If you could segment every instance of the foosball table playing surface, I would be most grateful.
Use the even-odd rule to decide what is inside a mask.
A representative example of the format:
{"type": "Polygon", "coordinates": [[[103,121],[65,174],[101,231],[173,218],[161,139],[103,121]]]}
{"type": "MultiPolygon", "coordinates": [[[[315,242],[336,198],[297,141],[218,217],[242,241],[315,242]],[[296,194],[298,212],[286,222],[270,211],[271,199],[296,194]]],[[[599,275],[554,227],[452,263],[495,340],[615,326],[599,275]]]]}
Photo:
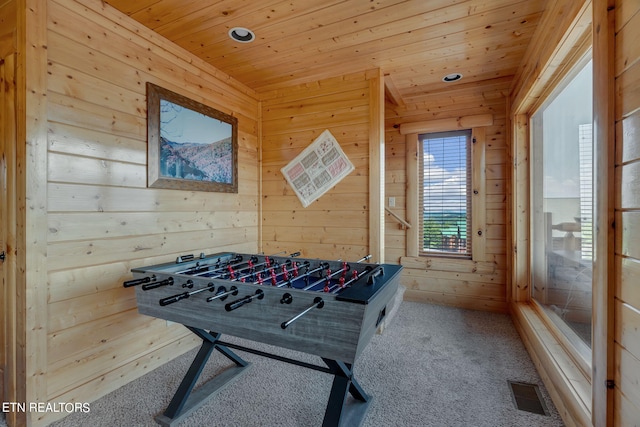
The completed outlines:
{"type": "Polygon", "coordinates": [[[371,400],[354,378],[353,365],[388,313],[398,288],[402,266],[391,264],[375,264],[366,262],[369,256],[355,262],[301,258],[296,253],[288,256],[228,253],[179,256],[174,262],[132,269],[133,279],[125,282],[124,287],[135,287],[138,311],[143,314],[182,324],[203,340],[203,344],[165,412],[155,418],[159,424],[169,426],[181,421],[222,388],[239,376],[250,364],[231,350],[236,349],[332,374],[334,378],[322,426],[359,425],[371,400]],[[315,365],[221,341],[222,333],[228,335],[320,356],[326,366],[315,365]],[[197,379],[214,349],[235,363],[234,368],[223,372],[192,393],[197,379]],[[358,403],[346,405],[348,394],[358,403]]]}

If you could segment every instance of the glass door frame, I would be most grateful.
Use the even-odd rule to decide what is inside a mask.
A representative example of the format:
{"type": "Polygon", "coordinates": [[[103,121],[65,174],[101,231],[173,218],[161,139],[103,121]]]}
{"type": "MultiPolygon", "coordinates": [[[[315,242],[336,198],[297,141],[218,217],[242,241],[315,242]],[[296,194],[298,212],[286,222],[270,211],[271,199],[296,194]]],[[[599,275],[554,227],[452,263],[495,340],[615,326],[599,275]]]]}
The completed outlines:
{"type": "MultiPolygon", "coordinates": [[[[535,307],[548,329],[562,346],[587,379],[591,380],[592,366],[592,348],[585,343],[566,325],[553,320],[549,309],[536,299],[533,294],[535,286],[534,277],[539,273],[534,269],[536,252],[541,250],[536,244],[540,238],[545,238],[538,235],[542,224],[540,218],[536,221],[536,191],[542,192],[542,183],[537,175],[543,168],[542,159],[539,159],[541,151],[540,147],[535,146],[534,133],[543,129],[537,129],[533,122],[533,118],[537,113],[541,113],[564,90],[592,59],[592,53],[590,47],[569,66],[565,67],[565,72],[561,75],[556,77],[556,83],[545,98],[533,109],[528,112],[529,146],[528,156],[530,160],[528,181],[529,191],[529,224],[530,228],[529,251],[529,291],[528,300],[535,307]],[[535,229],[537,230],[536,236],[530,231],[535,229]]],[[[591,308],[592,315],[591,328],[593,330],[593,308],[591,308]]],[[[592,279],[591,288],[593,292],[594,279],[592,279]]],[[[594,217],[594,228],[596,226],[594,217]]]]}
{"type": "Polygon", "coordinates": [[[520,82],[514,86],[508,102],[512,164],[510,213],[511,217],[510,240],[512,244],[509,295],[514,323],[552,396],[555,404],[567,422],[574,425],[609,425],[613,418],[613,390],[610,386],[615,374],[615,358],[613,353],[614,305],[614,219],[613,212],[615,192],[614,168],[615,164],[615,117],[614,32],[615,8],[608,8],[606,0],[585,0],[574,4],[575,8],[559,28],[560,36],[541,36],[539,40],[553,39],[555,43],[547,48],[541,48],[537,60],[541,68],[524,72],[520,82]],[[530,297],[530,238],[530,199],[529,116],[549,95],[557,83],[588,49],[593,49],[594,107],[593,117],[594,127],[595,164],[594,239],[598,241],[594,245],[592,348],[592,359],[582,363],[565,350],[572,345],[558,341],[552,327],[545,322],[542,313],[530,297]]]}

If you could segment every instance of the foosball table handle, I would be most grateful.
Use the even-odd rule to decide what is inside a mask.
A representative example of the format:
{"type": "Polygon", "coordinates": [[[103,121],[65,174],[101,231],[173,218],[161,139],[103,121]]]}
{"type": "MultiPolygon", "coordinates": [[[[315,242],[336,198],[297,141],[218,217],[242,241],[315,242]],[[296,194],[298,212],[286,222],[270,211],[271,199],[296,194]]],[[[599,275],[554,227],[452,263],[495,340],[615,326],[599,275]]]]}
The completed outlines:
{"type": "Polygon", "coordinates": [[[248,303],[252,302],[254,298],[260,299],[264,299],[264,293],[262,290],[258,289],[254,295],[248,295],[238,300],[229,303],[225,305],[225,310],[229,312],[234,310],[248,303]]]}
{"type": "Polygon", "coordinates": [[[183,293],[164,298],[159,301],[160,306],[165,306],[179,301],[183,299],[189,298],[190,295],[188,291],[183,293]]]}
{"type": "Polygon", "coordinates": [[[130,287],[151,282],[151,281],[155,280],[155,275],[151,275],[153,276],[142,277],[144,278],[135,279],[123,282],[123,287],[127,288],[130,287]]]}
{"type": "Polygon", "coordinates": [[[149,290],[168,285],[173,285],[174,281],[172,277],[170,277],[166,279],[158,282],[147,283],[142,286],[142,289],[146,291],[147,290],[149,290]]]}
{"type": "Polygon", "coordinates": [[[382,276],[384,275],[384,271],[382,267],[378,267],[377,269],[372,272],[369,276],[367,280],[367,285],[371,285],[375,283],[375,278],[378,276],[382,276]]]}

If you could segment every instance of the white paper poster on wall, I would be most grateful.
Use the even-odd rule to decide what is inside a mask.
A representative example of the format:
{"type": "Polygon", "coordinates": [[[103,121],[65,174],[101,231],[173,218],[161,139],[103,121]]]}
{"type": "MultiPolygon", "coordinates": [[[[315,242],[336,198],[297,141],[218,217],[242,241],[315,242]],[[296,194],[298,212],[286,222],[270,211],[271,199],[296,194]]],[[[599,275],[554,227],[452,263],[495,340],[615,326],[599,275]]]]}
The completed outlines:
{"type": "Polygon", "coordinates": [[[300,154],[281,170],[285,178],[294,190],[303,206],[306,207],[321,196],[346,176],[354,170],[354,166],[345,155],[337,141],[329,130],[325,130],[306,148],[300,154]]]}

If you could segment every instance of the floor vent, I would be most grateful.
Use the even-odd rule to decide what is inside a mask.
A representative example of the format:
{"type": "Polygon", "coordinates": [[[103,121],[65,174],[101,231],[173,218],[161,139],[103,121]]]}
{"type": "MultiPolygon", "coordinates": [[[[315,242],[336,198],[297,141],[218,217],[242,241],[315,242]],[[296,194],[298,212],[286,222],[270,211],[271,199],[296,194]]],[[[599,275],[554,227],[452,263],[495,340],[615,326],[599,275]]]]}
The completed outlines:
{"type": "Polygon", "coordinates": [[[523,383],[519,382],[508,381],[510,386],[514,403],[517,409],[541,415],[550,415],[542,399],[538,386],[534,384],[523,383]]]}

